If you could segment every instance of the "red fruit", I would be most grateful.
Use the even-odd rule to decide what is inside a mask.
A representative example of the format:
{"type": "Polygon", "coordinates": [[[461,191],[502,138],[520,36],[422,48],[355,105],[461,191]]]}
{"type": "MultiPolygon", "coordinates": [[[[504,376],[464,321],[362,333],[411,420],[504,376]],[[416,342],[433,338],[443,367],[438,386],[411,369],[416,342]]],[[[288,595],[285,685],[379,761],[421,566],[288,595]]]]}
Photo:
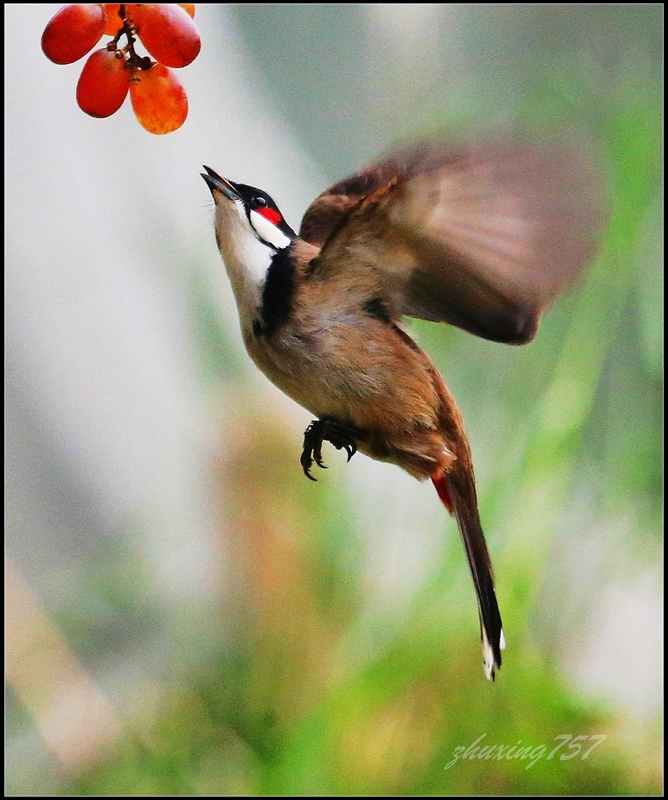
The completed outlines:
{"type": "Polygon", "coordinates": [[[105,27],[104,34],[108,35],[115,36],[120,28],[121,28],[123,23],[119,15],[120,4],[104,4],[104,8],[107,22],[105,27]]]}
{"type": "Polygon", "coordinates": [[[77,103],[84,112],[94,117],[101,118],[108,117],[117,111],[123,103],[129,90],[131,73],[126,67],[124,58],[116,58],[115,53],[106,49],[101,49],[92,53],[85,64],[78,82],[76,94],[77,103]]]}
{"type": "Polygon", "coordinates": [[[68,64],[77,61],[89,52],[97,43],[103,35],[106,25],[106,16],[102,4],[74,4],[65,6],[49,21],[42,35],[41,44],[44,53],[52,61],[57,64],[68,64]]]}
{"type": "Polygon", "coordinates": [[[148,131],[155,134],[167,134],[181,127],[188,114],[188,103],[186,94],[175,72],[161,63],[155,63],[151,69],[137,72],[136,77],[139,82],[130,84],[130,95],[133,109],[139,123],[148,131]]]}
{"type": "Polygon", "coordinates": [[[159,62],[169,67],[181,68],[191,63],[199,54],[201,47],[200,38],[196,28],[189,15],[177,4],[136,4],[132,18],[140,38],[150,55],[159,62]]]}

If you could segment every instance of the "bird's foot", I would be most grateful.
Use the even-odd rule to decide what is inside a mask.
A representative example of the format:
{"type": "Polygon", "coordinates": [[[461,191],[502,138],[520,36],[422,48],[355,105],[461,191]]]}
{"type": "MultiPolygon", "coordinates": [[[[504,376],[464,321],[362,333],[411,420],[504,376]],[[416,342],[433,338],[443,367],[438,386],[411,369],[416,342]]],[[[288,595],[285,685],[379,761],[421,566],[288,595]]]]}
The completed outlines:
{"type": "Polygon", "coordinates": [[[345,449],[349,461],[357,450],[357,440],[362,441],[368,437],[366,433],[351,427],[346,426],[331,419],[313,420],[306,430],[304,436],[303,452],[300,458],[300,462],[306,476],[313,481],[317,480],[309,473],[314,462],[321,468],[326,469],[322,459],[322,445],[324,441],[328,441],[337,449],[345,449]]]}

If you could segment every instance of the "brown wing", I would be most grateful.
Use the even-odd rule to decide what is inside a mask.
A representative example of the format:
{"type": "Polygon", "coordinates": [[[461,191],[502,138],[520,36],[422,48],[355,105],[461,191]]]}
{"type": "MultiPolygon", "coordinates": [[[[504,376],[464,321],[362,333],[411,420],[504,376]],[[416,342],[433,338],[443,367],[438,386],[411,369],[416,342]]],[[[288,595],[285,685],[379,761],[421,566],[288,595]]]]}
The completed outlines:
{"type": "Polygon", "coordinates": [[[350,276],[351,271],[376,271],[379,292],[391,313],[453,324],[481,337],[501,342],[524,343],[533,338],[542,311],[573,283],[592,255],[604,217],[601,184],[589,160],[581,153],[523,144],[477,145],[452,149],[436,141],[406,147],[325,191],[310,207],[303,218],[300,235],[323,249],[317,261],[317,273],[323,277],[350,276]]]}

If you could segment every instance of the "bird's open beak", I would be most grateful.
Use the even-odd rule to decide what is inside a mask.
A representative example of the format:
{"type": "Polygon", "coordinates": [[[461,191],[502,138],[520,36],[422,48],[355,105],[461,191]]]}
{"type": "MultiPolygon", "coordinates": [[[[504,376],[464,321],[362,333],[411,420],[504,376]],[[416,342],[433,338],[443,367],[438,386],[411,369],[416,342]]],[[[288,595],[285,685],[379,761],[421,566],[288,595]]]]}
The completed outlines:
{"type": "Polygon", "coordinates": [[[219,176],[214,170],[204,165],[206,172],[201,174],[213,195],[216,190],[221,192],[228,198],[233,201],[239,201],[241,197],[234,184],[228,180],[219,176]]]}

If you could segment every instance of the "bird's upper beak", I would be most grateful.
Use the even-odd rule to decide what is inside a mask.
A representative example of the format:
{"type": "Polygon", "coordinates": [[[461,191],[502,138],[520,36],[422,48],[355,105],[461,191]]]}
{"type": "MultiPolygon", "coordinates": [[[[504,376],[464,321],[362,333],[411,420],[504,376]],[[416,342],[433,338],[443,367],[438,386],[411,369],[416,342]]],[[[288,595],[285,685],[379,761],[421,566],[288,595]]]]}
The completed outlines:
{"type": "Polygon", "coordinates": [[[236,188],[235,184],[228,180],[219,176],[214,170],[204,165],[206,173],[201,173],[201,175],[209,187],[213,195],[216,190],[222,192],[228,198],[233,201],[237,201],[241,200],[241,196],[236,188]]]}

